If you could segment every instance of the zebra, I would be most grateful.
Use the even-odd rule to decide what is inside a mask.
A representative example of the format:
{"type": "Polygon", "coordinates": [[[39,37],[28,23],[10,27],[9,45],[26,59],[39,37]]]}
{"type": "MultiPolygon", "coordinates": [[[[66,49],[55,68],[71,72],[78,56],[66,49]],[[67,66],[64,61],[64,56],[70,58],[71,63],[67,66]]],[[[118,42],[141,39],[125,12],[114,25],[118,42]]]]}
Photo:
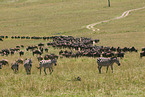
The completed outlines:
{"type": "Polygon", "coordinates": [[[45,60],[41,60],[39,63],[40,67],[36,67],[39,69],[40,69],[40,75],[41,73],[41,68],[44,67],[44,71],[47,76],[46,69],[47,68],[49,68],[49,71],[51,75],[53,71],[53,65],[54,63],[56,67],[57,63],[57,59],[55,58],[56,59],[45,60]]]}
{"type": "Polygon", "coordinates": [[[111,66],[112,74],[113,72],[113,64],[115,63],[119,64],[117,65],[120,66],[120,63],[118,58],[117,57],[107,58],[101,57],[97,59],[97,61],[99,73],[101,73],[101,70],[102,66],[107,66],[106,74],[108,70],[108,67],[111,66]]]}
{"type": "Polygon", "coordinates": [[[27,75],[30,74],[31,74],[32,60],[32,59],[25,59],[24,62],[24,67],[26,71],[27,75]]]}
{"type": "Polygon", "coordinates": [[[19,69],[19,64],[16,62],[15,62],[11,64],[11,69],[16,73],[19,69]]]}

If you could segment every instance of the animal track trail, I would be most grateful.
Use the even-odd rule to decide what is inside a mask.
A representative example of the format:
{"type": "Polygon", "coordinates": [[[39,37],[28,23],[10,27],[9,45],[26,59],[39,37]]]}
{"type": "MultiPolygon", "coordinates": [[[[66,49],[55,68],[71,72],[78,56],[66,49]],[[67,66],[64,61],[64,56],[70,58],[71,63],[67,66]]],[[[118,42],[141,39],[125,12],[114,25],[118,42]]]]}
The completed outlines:
{"type": "Polygon", "coordinates": [[[116,20],[127,17],[128,16],[130,12],[139,10],[144,9],[145,9],[145,5],[144,7],[133,9],[123,12],[123,14],[121,16],[113,18],[113,19],[106,20],[99,22],[98,22],[91,24],[87,25],[86,28],[90,30],[97,31],[95,30],[100,31],[100,29],[96,28],[94,28],[94,26],[99,25],[99,24],[111,21],[116,20]]]}

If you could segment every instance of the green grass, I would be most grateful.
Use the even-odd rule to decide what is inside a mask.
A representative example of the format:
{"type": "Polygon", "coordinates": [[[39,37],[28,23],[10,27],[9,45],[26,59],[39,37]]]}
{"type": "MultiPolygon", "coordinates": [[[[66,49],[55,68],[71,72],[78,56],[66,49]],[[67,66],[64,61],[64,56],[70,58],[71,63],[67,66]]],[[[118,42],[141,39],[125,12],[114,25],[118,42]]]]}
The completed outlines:
{"type": "MultiPolygon", "coordinates": [[[[26,75],[23,65],[20,65],[20,70],[16,75],[10,68],[11,65],[2,67],[4,68],[0,70],[0,96],[3,97],[12,96],[10,97],[21,96],[42,96],[46,97],[51,96],[81,96],[86,97],[90,96],[105,97],[122,97],[126,96],[137,97],[144,97],[145,88],[145,58],[140,59],[139,55],[141,48],[145,46],[144,42],[145,40],[145,17],[145,9],[140,10],[131,12],[128,17],[117,20],[111,21],[107,23],[103,23],[95,26],[101,30],[94,32],[85,28],[86,25],[105,20],[111,19],[121,15],[124,11],[132,9],[139,8],[145,6],[145,0],[111,0],[111,6],[109,9],[107,5],[107,0],[0,0],[0,35],[4,35],[13,36],[17,35],[40,36],[67,35],[71,35],[75,37],[89,37],[93,39],[100,39],[100,41],[97,45],[120,47],[128,47],[135,46],[139,51],[136,53],[126,53],[124,59],[120,59],[121,65],[119,68],[115,63],[114,66],[114,72],[112,75],[110,67],[108,73],[106,73],[106,67],[102,68],[102,74],[98,73],[97,63],[95,58],[82,57],[77,59],[73,58],[66,58],[58,59],[58,65],[54,67],[54,71],[51,76],[47,70],[48,75],[44,74],[43,69],[41,75],[39,74],[39,70],[37,70],[38,62],[35,56],[34,58],[31,53],[25,51],[25,55],[21,58],[32,58],[33,62],[32,73],[31,75],[26,75]],[[73,81],[75,76],[80,76],[82,79],[82,81],[73,81]]],[[[46,43],[49,41],[37,40],[18,40],[20,39],[13,40],[9,38],[0,43],[0,50],[4,48],[12,48],[18,45],[23,44],[25,47],[29,45],[35,45],[41,42],[46,43]]],[[[10,64],[19,57],[18,53],[14,54],[16,55],[5,57],[7,56],[0,56],[0,59],[8,59],[10,64]]],[[[49,53],[53,53],[58,54],[59,49],[55,49],[49,46],[49,53]]]]}

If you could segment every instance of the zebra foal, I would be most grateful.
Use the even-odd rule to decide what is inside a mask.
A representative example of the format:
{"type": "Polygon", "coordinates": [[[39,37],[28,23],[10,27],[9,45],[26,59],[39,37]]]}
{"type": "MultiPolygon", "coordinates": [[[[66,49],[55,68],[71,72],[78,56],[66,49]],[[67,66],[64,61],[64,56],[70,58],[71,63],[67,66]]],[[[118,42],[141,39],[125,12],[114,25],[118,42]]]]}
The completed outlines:
{"type": "Polygon", "coordinates": [[[44,71],[47,76],[46,69],[47,68],[49,68],[50,75],[53,71],[53,65],[54,63],[56,67],[57,63],[57,59],[52,59],[50,60],[43,60],[39,62],[40,67],[36,67],[39,69],[40,69],[40,75],[41,73],[41,68],[44,67],[44,71]]]}
{"type": "Polygon", "coordinates": [[[118,58],[117,57],[107,58],[101,57],[97,59],[97,61],[99,73],[101,73],[101,70],[102,66],[107,66],[107,67],[106,74],[110,65],[111,66],[112,74],[113,72],[113,64],[115,63],[119,64],[117,65],[120,66],[120,63],[118,58]]]}

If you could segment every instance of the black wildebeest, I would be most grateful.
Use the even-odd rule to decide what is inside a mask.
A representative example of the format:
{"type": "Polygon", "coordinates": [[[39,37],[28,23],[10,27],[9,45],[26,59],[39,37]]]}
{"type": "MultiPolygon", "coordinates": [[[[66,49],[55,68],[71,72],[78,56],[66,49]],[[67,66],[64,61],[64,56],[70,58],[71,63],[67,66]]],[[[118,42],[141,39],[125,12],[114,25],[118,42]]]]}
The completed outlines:
{"type": "Polygon", "coordinates": [[[0,36],[0,38],[4,38],[6,36],[0,36]]]}
{"type": "Polygon", "coordinates": [[[2,69],[2,63],[0,63],[0,69],[2,69]]]}
{"type": "Polygon", "coordinates": [[[10,52],[9,49],[2,49],[3,54],[7,56],[8,56],[10,52]]]}
{"type": "Polygon", "coordinates": [[[52,59],[56,59],[54,58],[58,59],[58,55],[52,54],[48,55],[50,54],[46,54],[44,57],[44,60],[52,59]]]}
{"type": "Polygon", "coordinates": [[[30,39],[30,37],[28,36],[26,36],[26,39],[30,39]]]}
{"type": "Polygon", "coordinates": [[[39,50],[33,50],[33,57],[35,53],[36,54],[39,55],[37,54],[41,55],[43,53],[39,50]]]}
{"type": "Polygon", "coordinates": [[[1,39],[0,37],[0,41],[3,41],[2,37],[1,39]]]}
{"type": "Polygon", "coordinates": [[[100,41],[99,39],[95,39],[94,42],[97,43],[100,41]]]}
{"type": "Polygon", "coordinates": [[[142,47],[142,51],[140,53],[140,57],[141,59],[144,55],[145,57],[145,47],[142,47]]]}
{"type": "Polygon", "coordinates": [[[28,51],[28,50],[32,50],[33,52],[34,49],[38,49],[38,47],[36,46],[29,46],[25,49],[28,51]]]}
{"type": "Polygon", "coordinates": [[[22,48],[24,48],[24,45],[21,45],[22,48]]]}
{"type": "Polygon", "coordinates": [[[60,56],[63,52],[61,49],[59,52],[59,54],[60,56]]]}
{"type": "Polygon", "coordinates": [[[24,51],[19,51],[19,55],[21,56],[24,55],[24,51]]]}
{"type": "Polygon", "coordinates": [[[145,51],[141,51],[140,56],[141,59],[144,55],[145,57],[145,51]]]}
{"type": "Polygon", "coordinates": [[[18,46],[15,47],[20,49],[20,46],[16,45],[18,46]]]}
{"type": "Polygon", "coordinates": [[[1,62],[3,66],[4,65],[9,64],[7,59],[2,59],[1,61],[0,59],[0,64],[1,62]]]}
{"type": "Polygon", "coordinates": [[[12,39],[14,39],[14,36],[11,36],[12,39]]]}
{"type": "Polygon", "coordinates": [[[43,52],[43,47],[41,46],[40,45],[39,49],[41,52],[42,54],[43,52]]]}
{"type": "Polygon", "coordinates": [[[40,56],[36,58],[39,60],[37,61],[40,61],[44,59],[42,58],[44,57],[40,56]]]}
{"type": "Polygon", "coordinates": [[[116,52],[114,55],[114,56],[123,58],[125,54],[124,52],[116,52]]]}
{"type": "Polygon", "coordinates": [[[45,48],[45,52],[48,52],[48,48],[45,48]]]}
{"type": "Polygon", "coordinates": [[[13,50],[10,51],[11,55],[14,55],[15,51],[13,50]]]}
{"type": "Polygon", "coordinates": [[[23,64],[23,59],[21,58],[19,58],[15,61],[18,63],[23,64]]]}
{"type": "Polygon", "coordinates": [[[44,46],[44,43],[39,43],[38,46],[44,46]]]}
{"type": "Polygon", "coordinates": [[[145,51],[145,47],[142,47],[142,51],[145,51]]]}
{"type": "Polygon", "coordinates": [[[21,36],[21,39],[25,39],[26,37],[25,36],[21,36]]]}
{"type": "Polygon", "coordinates": [[[135,51],[136,52],[137,52],[137,48],[136,50],[135,47],[130,47],[129,50],[131,52],[135,51]]]}

